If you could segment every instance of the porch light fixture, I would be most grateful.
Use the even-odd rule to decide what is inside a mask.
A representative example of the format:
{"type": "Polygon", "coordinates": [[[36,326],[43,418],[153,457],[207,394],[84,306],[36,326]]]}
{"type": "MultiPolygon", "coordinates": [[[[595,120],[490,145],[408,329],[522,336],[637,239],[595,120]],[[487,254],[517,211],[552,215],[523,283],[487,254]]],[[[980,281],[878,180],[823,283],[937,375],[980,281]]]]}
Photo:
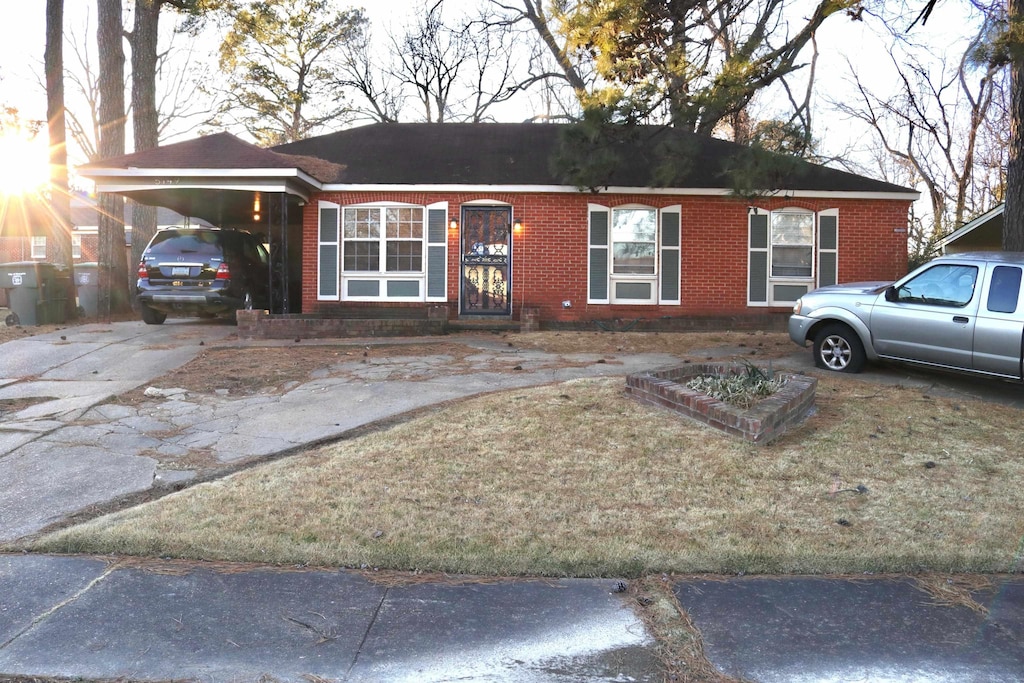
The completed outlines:
{"type": "Polygon", "coordinates": [[[458,221],[454,218],[450,220],[449,226],[450,230],[455,231],[458,229],[458,221]]]}
{"type": "Polygon", "coordinates": [[[260,221],[261,203],[261,195],[258,191],[254,194],[253,207],[253,218],[254,222],[260,221]]]}
{"type": "Polygon", "coordinates": [[[516,220],[513,225],[513,230],[515,234],[521,233],[523,229],[523,224],[521,220],[516,220]]]}

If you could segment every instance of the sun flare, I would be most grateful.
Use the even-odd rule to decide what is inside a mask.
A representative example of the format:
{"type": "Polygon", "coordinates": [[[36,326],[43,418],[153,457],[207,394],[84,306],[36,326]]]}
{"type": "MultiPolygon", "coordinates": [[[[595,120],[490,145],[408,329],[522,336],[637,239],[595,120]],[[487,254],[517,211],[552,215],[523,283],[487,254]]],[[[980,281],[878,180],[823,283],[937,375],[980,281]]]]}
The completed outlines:
{"type": "Polygon", "coordinates": [[[6,131],[0,135],[0,194],[16,195],[30,193],[42,188],[49,182],[49,169],[48,148],[44,135],[37,135],[30,139],[19,131],[6,131]]]}

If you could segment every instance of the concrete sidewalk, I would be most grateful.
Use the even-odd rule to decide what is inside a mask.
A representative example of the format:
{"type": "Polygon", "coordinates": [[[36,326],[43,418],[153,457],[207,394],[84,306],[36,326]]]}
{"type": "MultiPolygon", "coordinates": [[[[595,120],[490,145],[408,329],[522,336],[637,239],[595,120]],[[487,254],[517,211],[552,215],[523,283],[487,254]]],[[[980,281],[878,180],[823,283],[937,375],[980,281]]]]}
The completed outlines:
{"type": "MultiPolygon", "coordinates": [[[[351,572],[150,561],[111,566],[98,558],[0,555],[0,674],[133,681],[190,680],[216,682],[310,681],[387,682],[481,681],[490,683],[649,682],[665,680],[657,647],[614,580],[512,580],[476,582],[464,577],[393,585],[351,572]]],[[[675,594],[701,634],[708,660],[727,676],[764,683],[856,682],[915,683],[1017,683],[1024,680],[1024,578],[994,577],[991,587],[974,591],[977,610],[964,605],[941,605],[904,578],[743,577],[726,580],[692,579],[674,585],[675,594]]]]}

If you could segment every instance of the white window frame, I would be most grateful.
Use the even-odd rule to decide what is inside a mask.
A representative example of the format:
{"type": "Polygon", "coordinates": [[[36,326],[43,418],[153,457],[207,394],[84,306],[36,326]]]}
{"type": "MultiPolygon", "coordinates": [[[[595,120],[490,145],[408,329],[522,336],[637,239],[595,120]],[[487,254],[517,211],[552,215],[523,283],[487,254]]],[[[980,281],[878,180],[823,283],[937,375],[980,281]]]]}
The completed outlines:
{"type": "Polygon", "coordinates": [[[784,208],[771,211],[769,221],[769,278],[773,280],[795,280],[803,282],[813,281],[816,276],[816,236],[818,224],[817,215],[812,211],[800,208],[784,208]],[[777,244],[776,239],[777,217],[788,215],[810,218],[810,243],[796,243],[788,245],[777,244]],[[776,261],[775,248],[781,249],[786,247],[794,247],[805,248],[809,250],[808,265],[810,269],[810,273],[806,275],[775,275],[776,261]]]}
{"type": "Polygon", "coordinates": [[[341,301],[426,302],[429,219],[429,206],[397,202],[380,202],[348,205],[342,206],[339,215],[339,292],[341,301]],[[363,210],[378,211],[380,231],[377,237],[379,248],[377,270],[345,270],[345,254],[346,242],[367,241],[366,238],[345,238],[346,218],[350,210],[363,210]],[[417,242],[421,243],[420,270],[402,271],[387,271],[387,246],[389,242],[417,242]],[[418,209],[420,213],[420,238],[388,238],[387,233],[387,213],[388,209],[418,209]],[[417,281],[418,296],[387,296],[389,283],[417,281]],[[374,296],[350,295],[350,285],[361,283],[376,283],[378,293],[374,296]]]}
{"type": "Polygon", "coordinates": [[[71,233],[71,241],[72,257],[79,260],[82,256],[82,235],[79,233],[71,233]]]}
{"type": "Polygon", "coordinates": [[[609,209],[609,300],[611,304],[628,305],[656,305],[658,301],[661,266],[660,262],[661,234],[661,212],[655,207],[638,204],[627,204],[613,207],[609,209]],[[652,273],[615,273],[615,223],[617,214],[621,212],[638,210],[652,212],[654,216],[655,228],[655,237],[653,243],[653,250],[654,264],[652,273]],[[650,295],[648,299],[630,298],[624,298],[617,295],[619,286],[628,286],[630,285],[644,285],[649,287],[650,295]]]}
{"type": "Polygon", "coordinates": [[[30,255],[32,259],[46,259],[46,236],[32,236],[31,238],[30,255]]]}
{"type": "Polygon", "coordinates": [[[824,212],[817,212],[801,207],[790,206],[768,211],[768,279],[767,283],[768,303],[752,304],[748,301],[748,305],[765,305],[773,307],[791,306],[799,297],[776,297],[776,291],[788,287],[805,292],[815,289],[818,268],[819,250],[818,240],[819,218],[824,212]],[[810,275],[774,275],[775,265],[775,250],[777,246],[775,238],[776,217],[784,214],[796,214],[811,217],[810,236],[810,245],[796,245],[810,247],[810,275]]]}

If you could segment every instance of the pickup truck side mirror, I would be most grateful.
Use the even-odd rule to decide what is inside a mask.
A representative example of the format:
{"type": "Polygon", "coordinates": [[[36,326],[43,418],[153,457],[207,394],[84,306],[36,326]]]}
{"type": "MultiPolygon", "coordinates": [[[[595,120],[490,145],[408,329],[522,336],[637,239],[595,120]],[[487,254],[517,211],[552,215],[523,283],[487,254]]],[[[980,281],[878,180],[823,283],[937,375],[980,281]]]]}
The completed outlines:
{"type": "Polygon", "coordinates": [[[897,302],[899,297],[895,286],[890,286],[885,289],[884,296],[885,300],[889,302],[897,302]]]}

